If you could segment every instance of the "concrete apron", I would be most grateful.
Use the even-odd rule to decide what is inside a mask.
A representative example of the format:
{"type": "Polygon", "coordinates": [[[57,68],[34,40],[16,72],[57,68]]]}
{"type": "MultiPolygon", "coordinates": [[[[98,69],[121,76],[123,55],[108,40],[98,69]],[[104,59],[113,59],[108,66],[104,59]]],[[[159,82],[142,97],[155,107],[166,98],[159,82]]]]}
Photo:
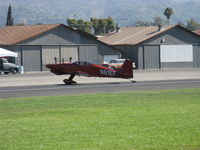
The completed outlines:
{"type": "MultiPolygon", "coordinates": [[[[133,80],[137,82],[146,81],[168,80],[174,80],[195,79],[200,79],[200,69],[183,69],[181,70],[138,70],[134,71],[134,78],[129,80],[125,79],[111,78],[88,77],[81,77],[77,76],[73,79],[81,84],[88,83],[94,83],[119,82],[130,82],[130,80],[133,80]]],[[[48,72],[40,72],[36,73],[27,73],[20,75],[0,75],[0,87],[13,86],[17,86],[38,85],[45,85],[60,84],[64,84],[62,79],[65,79],[69,77],[68,75],[64,75],[58,76],[48,72]]]]}

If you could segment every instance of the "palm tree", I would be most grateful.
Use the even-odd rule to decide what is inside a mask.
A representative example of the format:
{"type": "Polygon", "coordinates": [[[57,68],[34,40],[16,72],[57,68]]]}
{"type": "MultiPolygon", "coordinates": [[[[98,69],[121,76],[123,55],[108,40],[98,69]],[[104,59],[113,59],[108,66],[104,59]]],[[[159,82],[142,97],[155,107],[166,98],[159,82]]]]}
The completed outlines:
{"type": "Polygon", "coordinates": [[[168,25],[169,25],[169,21],[171,16],[173,13],[173,9],[168,7],[169,8],[166,8],[163,14],[165,15],[168,21],[168,25]]]}

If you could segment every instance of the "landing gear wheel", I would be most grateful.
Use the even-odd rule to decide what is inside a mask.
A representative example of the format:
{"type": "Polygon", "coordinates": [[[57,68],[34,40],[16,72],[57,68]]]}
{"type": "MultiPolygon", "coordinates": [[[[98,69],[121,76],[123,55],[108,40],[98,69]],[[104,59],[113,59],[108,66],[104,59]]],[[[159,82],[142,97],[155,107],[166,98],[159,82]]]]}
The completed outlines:
{"type": "Polygon", "coordinates": [[[77,82],[72,80],[66,79],[64,79],[63,82],[67,85],[72,85],[77,83],[77,82]]]}
{"type": "Polygon", "coordinates": [[[66,85],[70,85],[78,83],[74,81],[73,80],[74,76],[75,78],[75,73],[71,73],[69,79],[64,79],[63,81],[66,85]]]}

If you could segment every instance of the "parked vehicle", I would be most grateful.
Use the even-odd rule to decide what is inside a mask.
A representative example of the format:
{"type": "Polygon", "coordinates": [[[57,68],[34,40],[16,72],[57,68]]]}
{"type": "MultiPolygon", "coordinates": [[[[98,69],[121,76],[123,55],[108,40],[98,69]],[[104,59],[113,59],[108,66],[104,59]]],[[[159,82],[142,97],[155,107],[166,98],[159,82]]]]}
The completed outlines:
{"type": "MultiPolygon", "coordinates": [[[[111,62],[104,64],[102,64],[102,66],[112,69],[116,70],[121,68],[123,64],[126,59],[113,59],[111,60],[109,61],[111,62]]],[[[135,62],[133,62],[132,65],[133,68],[137,67],[135,66],[135,62]]]]}
{"type": "Polygon", "coordinates": [[[0,73],[3,74],[1,73],[6,74],[12,73],[13,74],[19,73],[19,70],[20,66],[17,66],[17,65],[13,63],[9,63],[7,59],[5,58],[0,58],[0,73]]]}

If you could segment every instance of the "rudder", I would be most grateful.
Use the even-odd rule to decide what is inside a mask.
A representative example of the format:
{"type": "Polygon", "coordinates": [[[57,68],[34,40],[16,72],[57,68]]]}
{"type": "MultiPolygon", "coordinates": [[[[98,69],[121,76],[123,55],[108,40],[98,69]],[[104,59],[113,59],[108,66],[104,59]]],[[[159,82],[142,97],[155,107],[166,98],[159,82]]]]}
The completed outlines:
{"type": "Polygon", "coordinates": [[[122,66],[117,72],[121,75],[122,75],[123,78],[133,78],[133,70],[132,61],[128,59],[126,59],[122,66]]]}

